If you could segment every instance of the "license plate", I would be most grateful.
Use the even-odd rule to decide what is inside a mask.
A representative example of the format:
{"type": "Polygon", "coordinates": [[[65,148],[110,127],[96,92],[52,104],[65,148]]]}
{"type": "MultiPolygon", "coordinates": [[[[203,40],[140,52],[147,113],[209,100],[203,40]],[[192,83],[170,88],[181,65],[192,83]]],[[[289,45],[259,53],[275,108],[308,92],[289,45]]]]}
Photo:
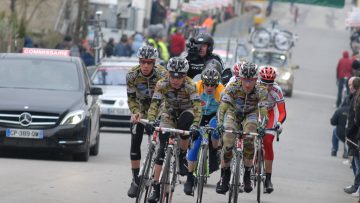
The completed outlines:
{"type": "Polygon", "coordinates": [[[102,111],[103,114],[116,115],[130,115],[130,110],[128,109],[124,109],[108,108],[103,108],[102,111]]]}
{"type": "Polygon", "coordinates": [[[43,139],[43,131],[41,130],[31,130],[17,129],[13,129],[7,128],[6,131],[6,137],[17,138],[22,138],[39,139],[43,139]]]}

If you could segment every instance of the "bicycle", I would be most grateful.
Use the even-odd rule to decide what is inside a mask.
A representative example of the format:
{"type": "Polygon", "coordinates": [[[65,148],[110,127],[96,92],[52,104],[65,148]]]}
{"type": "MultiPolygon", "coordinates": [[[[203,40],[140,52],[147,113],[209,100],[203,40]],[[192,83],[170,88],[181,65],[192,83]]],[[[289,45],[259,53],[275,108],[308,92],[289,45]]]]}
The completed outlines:
{"type": "MultiPolygon", "coordinates": [[[[158,135],[158,131],[154,131],[151,137],[149,134],[148,141],[148,147],[145,159],[144,158],[143,162],[139,175],[139,187],[136,199],[136,203],[144,202],[145,203],[147,202],[147,198],[150,193],[152,182],[153,184],[152,177],[153,173],[152,171],[154,166],[154,162],[156,155],[156,150],[158,135]],[[145,192],[144,198],[142,202],[142,200],[144,192],[145,192]]],[[[148,121],[144,119],[140,119],[140,123],[144,124],[145,125],[149,123],[148,121]]]]}
{"type": "MultiPolygon", "coordinates": [[[[254,182],[254,187],[257,187],[257,202],[260,203],[261,193],[261,185],[264,189],[265,187],[265,180],[266,176],[265,171],[264,165],[265,166],[264,160],[264,156],[263,141],[264,136],[263,136],[259,134],[256,135],[255,148],[255,152],[254,157],[255,157],[251,175],[251,178],[254,182]]],[[[268,128],[270,129],[266,129],[266,131],[277,131],[277,129],[275,128],[268,128]]],[[[277,134],[277,143],[279,140],[279,134],[277,134]]],[[[265,193],[265,191],[263,188],[263,192],[265,193]]]]}
{"type": "Polygon", "coordinates": [[[209,177],[209,164],[208,160],[209,154],[208,156],[209,144],[209,137],[213,131],[214,129],[215,128],[208,126],[210,125],[208,125],[200,127],[200,132],[202,136],[201,140],[200,149],[199,153],[198,164],[196,168],[195,181],[196,181],[194,185],[194,191],[197,190],[197,197],[196,201],[197,203],[201,203],[202,202],[203,190],[204,186],[207,182],[207,178],[209,177]]]}
{"type": "Polygon", "coordinates": [[[175,189],[176,182],[178,181],[179,161],[180,148],[179,145],[179,139],[178,135],[182,134],[185,135],[190,135],[190,131],[183,130],[171,128],[155,127],[155,131],[165,133],[167,132],[170,133],[165,153],[164,163],[162,169],[160,177],[160,198],[159,203],[167,203],[172,202],[173,193],[175,189]]]}
{"type": "Polygon", "coordinates": [[[240,188],[242,185],[240,177],[243,176],[244,169],[243,156],[243,139],[246,138],[253,138],[253,136],[257,136],[259,134],[257,133],[246,132],[240,131],[226,130],[223,132],[230,133],[236,135],[235,144],[235,146],[233,150],[233,154],[236,154],[233,157],[231,168],[231,172],[230,183],[229,192],[228,203],[237,203],[238,197],[238,193],[240,192],[240,188]]]}
{"type": "Polygon", "coordinates": [[[252,43],[253,44],[255,48],[270,48],[274,47],[279,50],[283,51],[287,51],[291,49],[294,45],[296,40],[299,39],[297,35],[285,30],[280,30],[277,26],[277,22],[272,22],[272,24],[271,28],[265,28],[263,27],[254,29],[251,33],[250,38],[250,43],[252,43]]]}

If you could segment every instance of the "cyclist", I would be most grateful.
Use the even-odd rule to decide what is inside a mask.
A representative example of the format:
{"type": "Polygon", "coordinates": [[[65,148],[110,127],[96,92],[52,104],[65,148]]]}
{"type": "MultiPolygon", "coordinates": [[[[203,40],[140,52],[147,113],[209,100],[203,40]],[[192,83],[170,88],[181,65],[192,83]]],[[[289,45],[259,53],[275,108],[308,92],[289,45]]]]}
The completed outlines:
{"type": "MultiPolygon", "coordinates": [[[[241,125],[244,132],[254,132],[264,133],[264,129],[262,127],[258,127],[258,120],[263,119],[267,120],[267,110],[266,105],[268,94],[266,87],[261,84],[257,83],[258,73],[258,69],[256,64],[247,62],[240,65],[239,79],[231,83],[226,87],[219,106],[217,131],[223,132],[223,129],[228,130],[240,130],[241,125]],[[260,118],[257,117],[260,113],[260,118]]],[[[223,143],[221,161],[221,177],[216,187],[216,192],[220,194],[225,194],[229,189],[229,184],[231,172],[230,169],[230,163],[233,155],[232,150],[234,143],[235,136],[231,133],[224,133],[222,139],[223,143]]],[[[243,177],[244,185],[244,191],[248,193],[252,191],[250,176],[251,169],[253,165],[254,149],[254,138],[250,139],[244,139],[244,158],[245,172],[243,177]]]]}
{"type": "Polygon", "coordinates": [[[267,105],[268,111],[268,122],[266,128],[278,128],[277,132],[271,131],[265,131],[265,136],[263,140],[264,149],[265,171],[266,175],[265,184],[265,192],[269,193],[273,192],[273,185],[271,181],[272,167],[274,158],[273,145],[274,136],[276,136],[276,133],[281,133],[282,128],[282,124],[286,118],[286,112],[285,103],[282,91],[279,85],[275,82],[276,76],[276,71],[274,67],[270,66],[262,66],[260,69],[259,78],[259,82],[267,87],[268,93],[268,101],[267,105]]]}
{"type": "Polygon", "coordinates": [[[212,52],[214,48],[214,41],[210,34],[204,33],[200,33],[194,38],[192,38],[188,41],[190,41],[187,45],[188,49],[186,54],[185,52],[182,56],[186,58],[189,62],[189,66],[190,66],[188,71],[187,74],[190,78],[194,78],[196,75],[201,74],[205,67],[205,65],[208,61],[213,59],[218,61],[221,65],[221,70],[220,74],[222,74],[223,64],[223,63],[220,57],[212,52]]]}
{"type": "MultiPolygon", "coordinates": [[[[148,113],[148,119],[150,123],[154,122],[156,118],[157,112],[162,102],[164,102],[161,115],[160,126],[161,127],[175,128],[183,130],[191,130],[197,133],[201,118],[201,107],[199,95],[197,93],[195,84],[186,74],[189,68],[188,62],[185,58],[175,57],[170,59],[167,65],[168,76],[157,83],[150,107],[148,113]]],[[[164,158],[166,145],[169,134],[165,133],[160,135],[160,146],[155,160],[153,192],[148,199],[149,203],[158,201],[160,194],[160,186],[159,179],[164,158]]],[[[189,136],[182,135],[180,138],[180,152],[179,157],[180,171],[180,175],[187,175],[186,160],[186,155],[189,144],[189,136]]]]}
{"type": "Polygon", "coordinates": [[[159,65],[155,65],[156,59],[158,58],[158,54],[157,50],[150,46],[143,46],[138,51],[137,55],[139,58],[139,64],[131,69],[126,76],[127,87],[128,105],[131,112],[131,140],[130,155],[133,178],[130,188],[128,191],[128,196],[132,198],[136,197],[139,180],[138,176],[139,172],[141,156],[140,146],[143,138],[144,126],[139,122],[141,118],[147,118],[147,112],[150,106],[151,100],[157,82],[166,75],[166,69],[159,65]]]}
{"type": "Polygon", "coordinates": [[[230,84],[230,83],[235,81],[240,78],[239,75],[241,66],[247,61],[243,60],[238,63],[235,63],[231,70],[232,74],[232,76],[229,80],[227,84],[227,85],[230,84]]]}
{"type": "MultiPolygon", "coordinates": [[[[221,77],[219,72],[217,71],[217,67],[222,65],[218,61],[208,64],[205,69],[201,75],[201,80],[196,83],[197,90],[200,96],[202,108],[202,118],[199,126],[204,126],[209,124],[210,119],[216,116],[216,113],[219,106],[221,93],[223,92],[224,86],[220,82],[221,77]]],[[[194,181],[194,177],[193,172],[196,164],[197,158],[201,143],[201,137],[199,136],[194,142],[193,147],[189,150],[188,155],[188,171],[187,180],[184,185],[184,192],[188,195],[192,195],[193,191],[194,181]]],[[[209,146],[209,172],[211,173],[219,169],[218,157],[217,156],[219,138],[219,134],[213,133],[210,138],[212,145],[209,146]]]]}

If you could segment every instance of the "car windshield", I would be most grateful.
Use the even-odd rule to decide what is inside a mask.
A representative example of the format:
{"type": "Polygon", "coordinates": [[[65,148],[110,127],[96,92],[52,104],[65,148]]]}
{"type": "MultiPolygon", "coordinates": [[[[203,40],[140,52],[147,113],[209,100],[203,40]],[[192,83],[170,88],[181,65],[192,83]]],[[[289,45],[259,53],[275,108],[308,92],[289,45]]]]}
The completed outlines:
{"type": "Polygon", "coordinates": [[[286,67],[287,63],[287,60],[286,55],[278,53],[268,52],[256,52],[256,50],[253,54],[253,62],[260,65],[271,65],[277,67],[286,67]]]}
{"type": "Polygon", "coordinates": [[[20,59],[2,59],[0,65],[0,88],[17,88],[40,89],[62,90],[69,91],[79,91],[80,84],[77,67],[74,63],[65,61],[52,60],[46,59],[20,59]]]}
{"type": "Polygon", "coordinates": [[[129,69],[124,67],[102,67],[98,69],[97,70],[93,76],[92,83],[95,85],[115,85],[113,86],[120,85],[126,85],[126,75],[129,69]]]}

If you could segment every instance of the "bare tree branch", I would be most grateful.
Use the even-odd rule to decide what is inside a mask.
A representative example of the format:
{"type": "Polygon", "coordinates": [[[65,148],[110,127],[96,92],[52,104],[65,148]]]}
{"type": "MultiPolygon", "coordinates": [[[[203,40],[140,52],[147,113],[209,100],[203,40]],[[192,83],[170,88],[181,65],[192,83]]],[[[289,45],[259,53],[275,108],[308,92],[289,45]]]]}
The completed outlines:
{"type": "Polygon", "coordinates": [[[32,19],[34,16],[34,15],[40,6],[46,1],[48,0],[39,0],[34,7],[28,19],[25,20],[26,24],[30,23],[32,19]]]}

